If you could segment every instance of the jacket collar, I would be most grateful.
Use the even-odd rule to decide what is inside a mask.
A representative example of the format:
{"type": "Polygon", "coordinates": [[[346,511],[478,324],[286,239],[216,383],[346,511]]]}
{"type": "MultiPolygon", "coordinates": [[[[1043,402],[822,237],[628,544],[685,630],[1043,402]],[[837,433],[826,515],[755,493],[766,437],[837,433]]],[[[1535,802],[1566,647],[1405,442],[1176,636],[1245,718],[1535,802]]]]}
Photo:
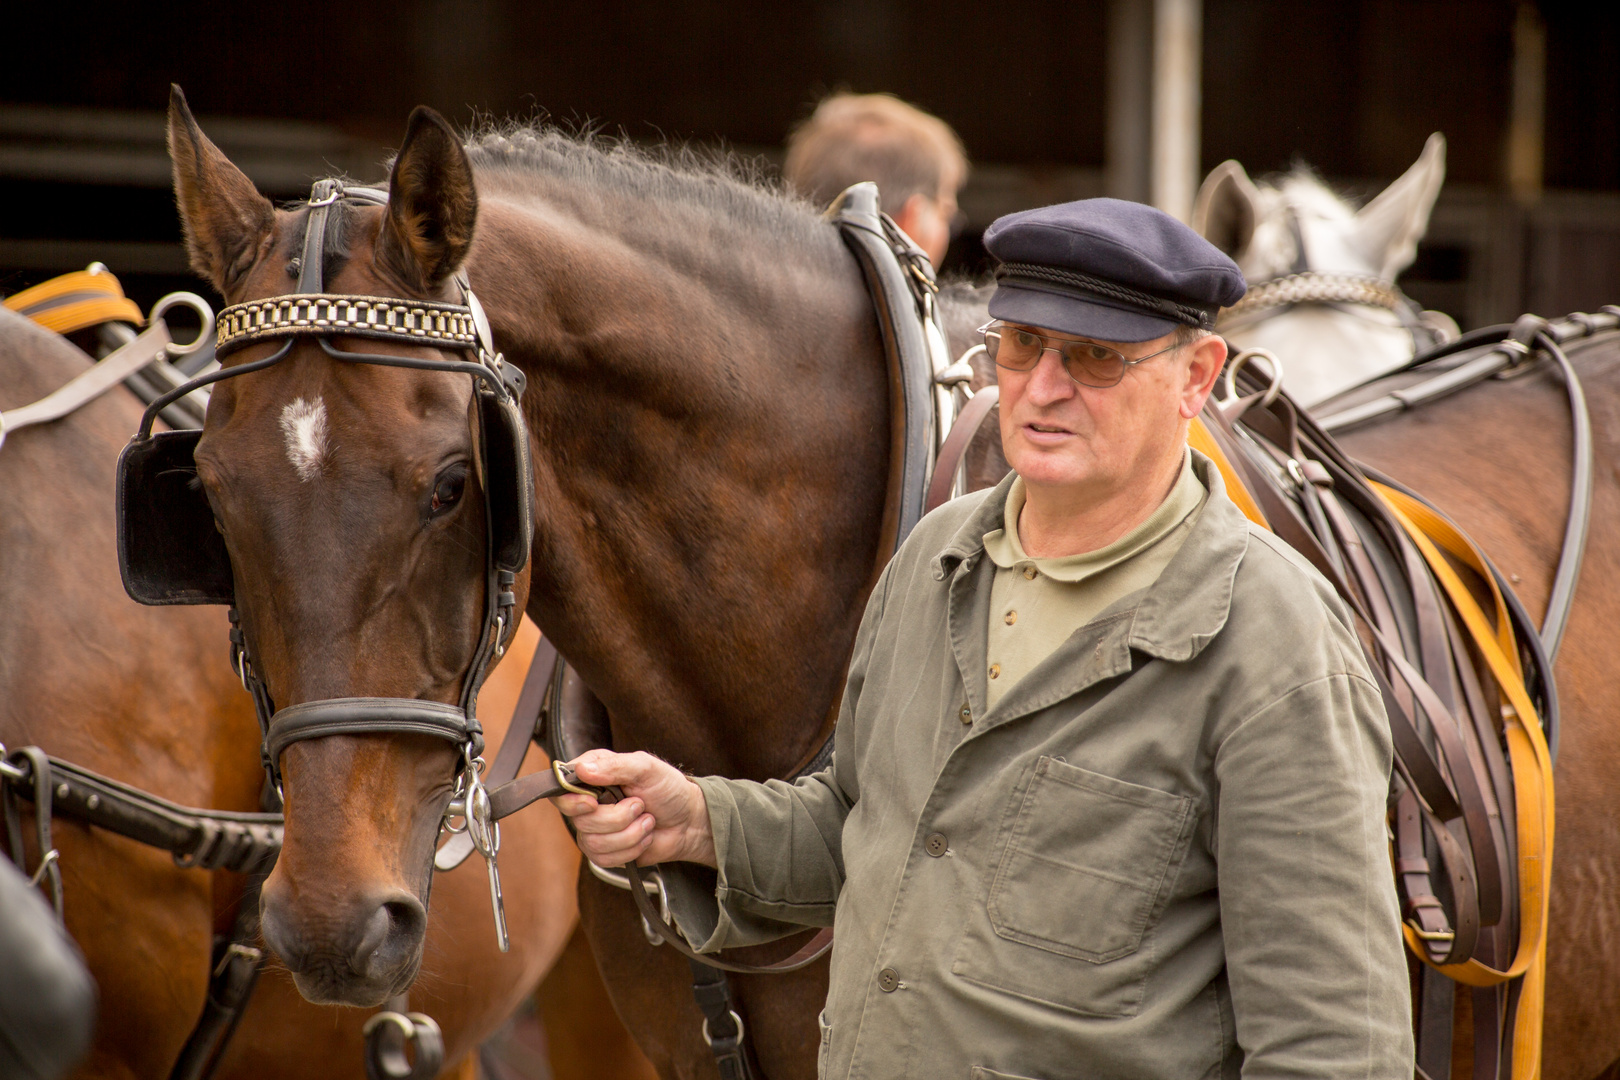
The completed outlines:
{"type": "MultiPolygon", "coordinates": [[[[1197,656],[1223,628],[1229,616],[1236,573],[1248,545],[1248,520],[1226,494],[1221,474],[1210,459],[1195,449],[1192,454],[1194,468],[1210,495],[1196,517],[1186,541],[1155,583],[1136,596],[1134,611],[1129,613],[1127,646],[1164,660],[1185,661],[1197,656]]],[[[933,561],[934,579],[942,581],[954,574],[971,572],[984,555],[983,535],[1002,526],[1007,496],[1014,477],[1009,473],[961,525],[933,561]]]]}

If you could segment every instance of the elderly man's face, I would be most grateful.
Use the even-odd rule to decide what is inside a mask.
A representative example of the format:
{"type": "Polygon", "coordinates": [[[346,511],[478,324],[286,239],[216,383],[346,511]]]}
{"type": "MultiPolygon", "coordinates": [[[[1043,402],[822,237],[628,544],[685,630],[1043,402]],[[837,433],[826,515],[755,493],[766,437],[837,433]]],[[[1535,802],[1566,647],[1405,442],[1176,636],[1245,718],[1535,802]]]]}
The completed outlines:
{"type": "MultiPolygon", "coordinates": [[[[1060,488],[1108,499],[1135,484],[1155,484],[1170,458],[1181,453],[1185,425],[1202,407],[1225,360],[1225,344],[1220,338],[1208,335],[1128,369],[1120,384],[1104,389],[1079,385],[1068,375],[1056,350],[1047,350],[1033,369],[1022,372],[998,368],[1001,432],[1006,460],[1030,488],[1060,488]]],[[[1141,343],[1100,342],[1130,358],[1145,357],[1171,346],[1173,335],[1141,343]]],[[[1069,337],[1032,327],[1024,328],[1051,337],[1069,337]]]]}

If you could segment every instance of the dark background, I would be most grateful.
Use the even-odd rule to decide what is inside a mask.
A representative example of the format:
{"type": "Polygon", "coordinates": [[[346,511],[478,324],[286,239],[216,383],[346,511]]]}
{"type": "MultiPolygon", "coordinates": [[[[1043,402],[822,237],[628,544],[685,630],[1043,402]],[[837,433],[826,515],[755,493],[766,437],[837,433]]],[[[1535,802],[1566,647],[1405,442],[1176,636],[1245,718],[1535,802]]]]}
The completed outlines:
{"type": "MultiPolygon", "coordinates": [[[[1045,201],[1103,193],[1109,4],[1104,0],[1012,0],[967,4],[856,0],[769,3],[464,0],[353,1],[340,4],[79,6],[66,18],[37,3],[7,12],[8,62],[0,66],[0,293],[102,259],[144,306],[172,286],[198,287],[185,272],[160,139],[169,82],[180,82],[209,133],[274,197],[294,197],[333,168],[374,179],[413,105],[429,103],[462,125],[491,117],[548,117],[647,139],[696,140],[778,159],[784,134],[830,89],[889,90],[941,116],[959,131],[977,170],[962,202],[969,219],[948,264],[971,271],[983,268],[977,235],[996,214],[1045,201]]],[[[1237,157],[1255,177],[1307,161],[1344,191],[1365,198],[1407,169],[1432,130],[1448,136],[1448,180],[1427,242],[1402,283],[1419,299],[1472,325],[1535,309],[1548,315],[1620,301],[1620,8],[1545,1],[1533,9],[1546,24],[1544,193],[1531,200],[1508,197],[1504,166],[1518,4],[1497,0],[1206,0],[1203,11],[1202,166],[1237,157]]]]}

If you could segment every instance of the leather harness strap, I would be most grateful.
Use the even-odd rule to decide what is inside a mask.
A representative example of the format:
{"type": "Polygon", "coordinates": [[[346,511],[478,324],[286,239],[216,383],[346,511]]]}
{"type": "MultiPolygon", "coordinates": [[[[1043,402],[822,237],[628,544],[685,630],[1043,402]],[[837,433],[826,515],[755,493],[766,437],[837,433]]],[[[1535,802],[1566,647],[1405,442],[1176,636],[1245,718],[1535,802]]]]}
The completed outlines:
{"type": "Polygon", "coordinates": [[[27,405],[0,413],[0,446],[9,434],[26,427],[63,418],[121,383],[142,368],[165,356],[171,341],[166,322],[156,318],[150,326],[136,337],[44,398],[27,405]]]}
{"type": "Polygon", "coordinates": [[[992,385],[982,388],[969,400],[952,426],[940,450],[929,486],[924,509],[925,514],[942,505],[951,498],[957,476],[970,443],[999,401],[999,387],[992,385]]]}

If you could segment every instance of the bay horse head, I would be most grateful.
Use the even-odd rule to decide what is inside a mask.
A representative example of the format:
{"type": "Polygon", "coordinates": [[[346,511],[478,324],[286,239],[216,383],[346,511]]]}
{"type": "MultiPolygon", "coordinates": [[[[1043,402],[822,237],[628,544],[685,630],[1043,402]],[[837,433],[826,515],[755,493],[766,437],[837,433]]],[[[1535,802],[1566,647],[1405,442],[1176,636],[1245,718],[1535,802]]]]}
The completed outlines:
{"type": "Polygon", "coordinates": [[[497,429],[526,456],[527,442],[512,391],[488,373],[503,370],[482,324],[471,347],[475,299],[456,274],[471,245],[478,207],[468,158],[451,127],[431,109],[413,112],[386,191],[358,199],[339,182],[323,181],[309,202],[278,211],[203,134],[177,88],[170,99],[168,136],[180,214],[193,267],[225,296],[222,327],[237,327],[226,367],[252,371],[216,383],[195,457],[196,473],[228,552],[242,641],[268,722],[267,767],[281,785],[286,819],[285,846],[262,892],[263,935],[310,1001],[375,1006],[412,983],[421,963],[435,841],[454,793],[469,782],[481,740],[472,708],[479,682],[512,633],[527,590],[527,527],[504,537],[489,492],[502,486],[490,448],[497,429]],[[298,298],[311,292],[349,303],[347,308],[304,308],[298,298]]]}
{"type": "Polygon", "coordinates": [[[1409,170],[1360,210],[1330,190],[1310,169],[1300,166],[1275,183],[1254,183],[1239,162],[1229,160],[1216,167],[1200,186],[1192,226],[1237,262],[1251,288],[1250,296],[1222,317],[1221,331],[1236,348],[1264,347],[1283,359],[1285,387],[1299,403],[1309,406],[1398,366],[1413,355],[1416,342],[1426,345],[1433,334],[1456,337],[1456,325],[1446,315],[1420,311],[1395,289],[1395,278],[1413,262],[1445,175],[1445,138],[1435,132],[1409,170]]]}

